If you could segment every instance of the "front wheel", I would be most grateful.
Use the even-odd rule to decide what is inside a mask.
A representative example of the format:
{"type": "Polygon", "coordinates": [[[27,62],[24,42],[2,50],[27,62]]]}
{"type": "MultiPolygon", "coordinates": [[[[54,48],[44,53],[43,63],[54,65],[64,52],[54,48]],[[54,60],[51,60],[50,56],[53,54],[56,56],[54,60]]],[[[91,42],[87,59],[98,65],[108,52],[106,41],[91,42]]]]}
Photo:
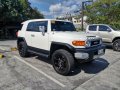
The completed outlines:
{"type": "Polygon", "coordinates": [[[65,50],[61,49],[59,50],[57,50],[53,53],[52,58],[53,67],[57,73],[61,74],[62,75],[66,75],[73,69],[74,65],[74,59],[72,55],[72,54],[65,50]]]}
{"type": "Polygon", "coordinates": [[[113,44],[113,50],[118,51],[120,51],[120,39],[118,39],[114,41],[113,44]]]}

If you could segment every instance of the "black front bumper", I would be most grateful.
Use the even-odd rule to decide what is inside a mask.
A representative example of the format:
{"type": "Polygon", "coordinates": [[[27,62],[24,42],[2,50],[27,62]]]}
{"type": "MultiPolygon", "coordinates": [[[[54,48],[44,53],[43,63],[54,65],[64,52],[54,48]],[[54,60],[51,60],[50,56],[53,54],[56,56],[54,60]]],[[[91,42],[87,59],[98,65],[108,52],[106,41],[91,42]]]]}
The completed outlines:
{"type": "Polygon", "coordinates": [[[75,49],[75,53],[87,53],[89,57],[86,59],[76,59],[81,62],[85,62],[90,61],[94,59],[94,57],[99,55],[98,52],[99,50],[103,49],[104,54],[103,52],[104,55],[105,51],[105,45],[101,45],[97,46],[88,48],[80,49],[82,48],[77,48],[75,49]]]}

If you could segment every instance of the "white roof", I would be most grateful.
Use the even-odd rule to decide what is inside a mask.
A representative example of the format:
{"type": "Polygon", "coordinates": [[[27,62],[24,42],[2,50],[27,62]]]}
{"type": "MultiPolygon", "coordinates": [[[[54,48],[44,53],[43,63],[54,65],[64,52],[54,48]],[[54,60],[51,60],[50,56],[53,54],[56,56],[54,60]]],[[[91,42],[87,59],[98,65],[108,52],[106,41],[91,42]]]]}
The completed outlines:
{"type": "Polygon", "coordinates": [[[36,21],[52,21],[50,20],[61,21],[69,22],[71,21],[64,20],[52,19],[32,19],[30,20],[29,20],[22,22],[22,24],[31,22],[36,21]]]}

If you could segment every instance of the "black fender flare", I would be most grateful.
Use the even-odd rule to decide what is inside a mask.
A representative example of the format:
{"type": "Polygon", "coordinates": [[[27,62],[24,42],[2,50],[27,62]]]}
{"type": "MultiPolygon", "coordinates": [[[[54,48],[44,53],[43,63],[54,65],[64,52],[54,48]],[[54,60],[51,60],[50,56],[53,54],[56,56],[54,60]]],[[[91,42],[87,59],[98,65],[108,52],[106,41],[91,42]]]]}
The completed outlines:
{"type": "Polygon", "coordinates": [[[18,37],[17,40],[17,46],[19,42],[24,41],[27,45],[25,38],[23,37],[18,37]]]}
{"type": "Polygon", "coordinates": [[[70,51],[70,53],[74,53],[75,52],[75,48],[72,46],[66,43],[56,42],[52,42],[50,48],[50,57],[54,51],[58,49],[69,49],[70,51]]]}

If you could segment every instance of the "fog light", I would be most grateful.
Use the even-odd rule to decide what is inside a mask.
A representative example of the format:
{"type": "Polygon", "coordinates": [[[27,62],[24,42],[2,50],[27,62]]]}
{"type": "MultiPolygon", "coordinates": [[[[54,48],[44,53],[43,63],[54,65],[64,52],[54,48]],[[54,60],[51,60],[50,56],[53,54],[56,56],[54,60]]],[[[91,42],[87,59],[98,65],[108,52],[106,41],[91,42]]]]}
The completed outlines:
{"type": "Polygon", "coordinates": [[[102,49],[98,51],[98,55],[105,53],[104,52],[104,50],[102,49]]]}
{"type": "Polygon", "coordinates": [[[87,53],[75,53],[75,58],[78,59],[88,59],[89,58],[89,54],[87,53]]]}

